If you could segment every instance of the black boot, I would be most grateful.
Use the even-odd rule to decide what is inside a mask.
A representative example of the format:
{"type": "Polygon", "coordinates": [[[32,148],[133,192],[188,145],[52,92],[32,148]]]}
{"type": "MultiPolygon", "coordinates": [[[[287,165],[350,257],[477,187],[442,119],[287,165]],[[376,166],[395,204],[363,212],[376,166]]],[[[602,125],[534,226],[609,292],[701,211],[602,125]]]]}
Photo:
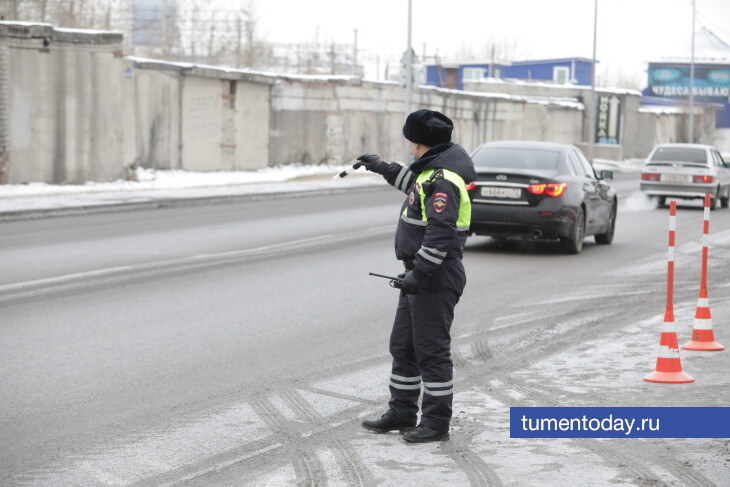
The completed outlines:
{"type": "Polygon", "coordinates": [[[449,434],[448,430],[444,431],[438,431],[423,425],[420,425],[403,435],[403,439],[409,442],[416,443],[423,443],[437,441],[444,441],[449,439],[449,434]]]}
{"type": "Polygon", "coordinates": [[[401,433],[412,430],[416,425],[416,419],[410,420],[406,420],[397,416],[389,410],[378,419],[370,419],[364,420],[361,424],[362,427],[370,431],[381,433],[386,433],[393,430],[397,430],[401,433]]]}

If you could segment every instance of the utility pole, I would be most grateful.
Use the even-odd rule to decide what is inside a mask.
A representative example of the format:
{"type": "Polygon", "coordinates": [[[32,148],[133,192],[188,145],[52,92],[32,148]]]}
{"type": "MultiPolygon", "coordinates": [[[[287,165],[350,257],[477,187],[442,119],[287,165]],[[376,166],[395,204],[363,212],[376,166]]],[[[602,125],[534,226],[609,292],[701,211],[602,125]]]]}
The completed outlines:
{"type": "Polygon", "coordinates": [[[334,75],[338,74],[337,73],[336,64],[336,52],[335,45],[334,41],[332,41],[330,47],[331,69],[330,68],[331,73],[329,74],[334,75]]]}
{"type": "Polygon", "coordinates": [[[167,0],[163,0],[162,5],[161,17],[162,21],[162,43],[164,52],[163,55],[166,59],[170,57],[170,52],[171,48],[168,36],[168,20],[167,22],[168,15],[168,11],[167,0]]]}
{"type": "Polygon", "coordinates": [[[406,116],[412,112],[413,76],[413,61],[412,38],[412,0],[408,0],[408,15],[407,38],[406,65],[406,116]]]}
{"type": "Polygon", "coordinates": [[[594,0],[594,19],[593,42],[592,64],[591,83],[591,96],[589,112],[589,150],[588,159],[593,164],[594,152],[596,120],[595,120],[597,108],[596,104],[597,100],[595,88],[596,68],[596,55],[597,33],[597,18],[598,0],[594,0]]]}
{"type": "Polygon", "coordinates": [[[236,24],[237,32],[237,36],[236,59],[236,68],[239,69],[241,68],[241,51],[242,29],[242,21],[240,15],[237,18],[237,26],[236,24]]]}
{"type": "Polygon", "coordinates": [[[245,62],[247,67],[252,68],[256,60],[256,50],[254,42],[254,36],[255,22],[252,17],[251,11],[249,9],[247,12],[247,18],[245,26],[246,32],[246,57],[245,62]]]}
{"type": "Polygon", "coordinates": [[[690,75],[689,100],[689,129],[688,143],[694,143],[694,87],[695,67],[694,63],[695,47],[695,15],[696,11],[695,6],[695,0],[692,0],[692,27],[691,52],[690,75]]]}
{"type": "Polygon", "coordinates": [[[357,77],[358,73],[358,29],[354,29],[354,36],[353,53],[353,57],[352,74],[357,77]]]}

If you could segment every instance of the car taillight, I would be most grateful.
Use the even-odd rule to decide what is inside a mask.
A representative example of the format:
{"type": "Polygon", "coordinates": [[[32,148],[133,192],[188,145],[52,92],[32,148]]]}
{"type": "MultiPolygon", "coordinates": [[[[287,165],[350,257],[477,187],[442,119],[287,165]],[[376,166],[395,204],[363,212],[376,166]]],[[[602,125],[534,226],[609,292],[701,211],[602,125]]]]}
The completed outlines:
{"type": "Polygon", "coordinates": [[[466,186],[467,191],[470,191],[476,188],[477,186],[475,182],[472,182],[467,185],[466,186]]]}
{"type": "Polygon", "coordinates": [[[553,197],[557,197],[562,195],[567,187],[567,183],[550,183],[548,184],[534,184],[527,187],[527,191],[533,194],[550,196],[553,197]]]}
{"type": "Polygon", "coordinates": [[[641,180],[646,181],[659,181],[661,176],[657,173],[642,173],[641,176],[641,180]]]}
{"type": "Polygon", "coordinates": [[[693,176],[693,182],[696,183],[702,183],[706,184],[714,182],[713,181],[713,176],[705,175],[697,175],[693,176]]]}

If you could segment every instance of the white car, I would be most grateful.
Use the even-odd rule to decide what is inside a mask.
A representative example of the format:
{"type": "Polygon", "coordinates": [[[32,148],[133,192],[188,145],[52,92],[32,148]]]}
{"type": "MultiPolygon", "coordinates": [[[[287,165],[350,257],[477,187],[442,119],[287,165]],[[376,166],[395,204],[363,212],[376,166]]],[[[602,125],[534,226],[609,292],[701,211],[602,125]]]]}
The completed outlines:
{"type": "Polygon", "coordinates": [[[713,146],[699,144],[662,144],[655,147],[649,155],[642,170],[640,185],[642,191],[657,199],[659,206],[663,206],[667,197],[687,199],[703,199],[707,193],[711,195],[710,208],[715,210],[718,200],[723,208],[727,208],[730,201],[730,166],[713,146]]]}

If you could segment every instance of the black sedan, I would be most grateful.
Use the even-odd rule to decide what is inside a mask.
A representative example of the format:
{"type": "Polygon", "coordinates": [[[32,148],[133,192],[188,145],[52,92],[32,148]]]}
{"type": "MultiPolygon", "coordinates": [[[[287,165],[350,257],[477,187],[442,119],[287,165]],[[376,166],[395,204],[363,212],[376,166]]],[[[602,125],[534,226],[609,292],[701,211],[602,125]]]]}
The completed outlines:
{"type": "Polygon", "coordinates": [[[576,254],[582,250],[584,237],[594,234],[597,244],[610,244],[613,239],[617,210],[617,193],[605,180],[613,178],[612,171],[602,171],[598,177],[592,166],[579,149],[571,145],[544,142],[505,141],[487,143],[479,146],[472,154],[478,178],[468,189],[473,206],[470,233],[500,238],[546,239],[559,240],[565,252],[576,254]]]}

